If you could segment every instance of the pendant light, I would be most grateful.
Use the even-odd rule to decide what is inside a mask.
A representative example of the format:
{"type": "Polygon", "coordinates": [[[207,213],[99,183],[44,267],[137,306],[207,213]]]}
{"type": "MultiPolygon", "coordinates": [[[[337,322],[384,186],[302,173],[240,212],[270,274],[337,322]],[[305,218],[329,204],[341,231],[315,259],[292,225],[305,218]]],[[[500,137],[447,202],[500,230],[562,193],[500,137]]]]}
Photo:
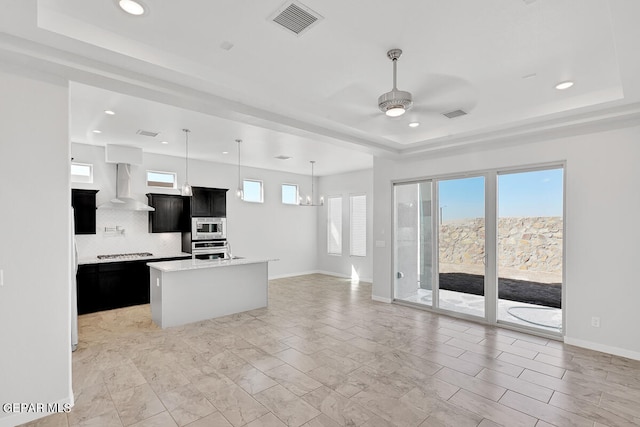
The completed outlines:
{"type": "Polygon", "coordinates": [[[237,143],[238,151],[238,186],[236,192],[236,196],[241,200],[245,199],[244,198],[243,186],[242,186],[240,169],[241,167],[241,152],[240,145],[242,141],[241,139],[236,139],[235,142],[237,143]]]}
{"type": "Polygon", "coordinates": [[[185,180],[182,186],[181,192],[182,196],[192,196],[192,189],[188,182],[188,135],[191,130],[184,128],[186,129],[182,129],[185,133],[185,180]]]}
{"type": "Polygon", "coordinates": [[[305,202],[300,201],[300,206],[323,206],[324,202],[323,198],[321,197],[319,203],[315,203],[314,184],[314,169],[315,161],[311,160],[313,161],[310,161],[311,165],[311,197],[307,196],[307,198],[303,201],[305,202]]]}

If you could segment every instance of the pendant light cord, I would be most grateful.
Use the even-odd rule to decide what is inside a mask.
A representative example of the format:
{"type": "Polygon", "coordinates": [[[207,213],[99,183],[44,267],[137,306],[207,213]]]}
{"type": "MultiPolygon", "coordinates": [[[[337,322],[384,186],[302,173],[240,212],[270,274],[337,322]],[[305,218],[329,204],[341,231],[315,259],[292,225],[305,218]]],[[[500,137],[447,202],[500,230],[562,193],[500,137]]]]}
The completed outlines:
{"type": "Polygon", "coordinates": [[[188,135],[190,131],[189,129],[183,129],[183,130],[185,133],[185,137],[186,141],[185,143],[186,147],[185,162],[185,181],[188,182],[188,135]]]}
{"type": "Polygon", "coordinates": [[[238,149],[238,182],[237,195],[240,199],[244,199],[243,188],[242,190],[241,181],[241,150],[240,146],[242,141],[241,139],[237,139],[234,141],[236,141],[238,149]]]}

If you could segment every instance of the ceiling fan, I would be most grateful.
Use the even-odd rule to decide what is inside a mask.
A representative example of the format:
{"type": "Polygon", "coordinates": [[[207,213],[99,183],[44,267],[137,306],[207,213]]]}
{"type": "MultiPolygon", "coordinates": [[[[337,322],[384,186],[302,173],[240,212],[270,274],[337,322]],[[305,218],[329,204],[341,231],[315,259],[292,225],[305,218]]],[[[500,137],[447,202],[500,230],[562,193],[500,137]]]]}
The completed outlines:
{"type": "Polygon", "coordinates": [[[412,93],[405,91],[397,90],[397,62],[402,53],[401,49],[396,48],[388,51],[386,56],[393,62],[393,86],[392,90],[381,95],[378,99],[378,106],[380,110],[390,117],[398,117],[402,115],[413,106],[412,93]]]}
{"type": "Polygon", "coordinates": [[[391,90],[379,96],[377,104],[371,103],[371,97],[377,90],[377,79],[351,75],[349,83],[331,94],[328,99],[332,105],[337,104],[344,108],[344,114],[339,118],[349,125],[374,130],[384,137],[394,135],[410,123],[428,119],[432,126],[442,126],[450,117],[450,113],[467,113],[473,109],[476,104],[476,94],[472,85],[462,78],[449,74],[429,73],[419,58],[415,58],[420,67],[418,71],[407,73],[408,81],[412,82],[412,93],[397,88],[397,62],[403,52],[400,48],[387,50],[386,55],[393,63],[393,86],[391,90]],[[395,118],[389,121],[386,117],[395,118]],[[385,115],[380,114],[381,110],[385,115]]]}

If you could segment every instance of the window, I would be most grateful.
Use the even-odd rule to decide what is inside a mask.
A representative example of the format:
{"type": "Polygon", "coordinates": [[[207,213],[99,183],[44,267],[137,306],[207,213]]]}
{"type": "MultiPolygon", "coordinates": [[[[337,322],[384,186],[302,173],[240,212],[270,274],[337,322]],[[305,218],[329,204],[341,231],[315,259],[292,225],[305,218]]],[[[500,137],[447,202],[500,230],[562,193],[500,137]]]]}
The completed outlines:
{"type": "Polygon", "coordinates": [[[350,196],[350,255],[355,256],[366,256],[366,215],[367,211],[366,204],[366,195],[350,196]]]}
{"type": "Polygon", "coordinates": [[[298,186],[294,184],[282,184],[281,189],[282,187],[282,204],[298,205],[299,201],[298,186]]]}
{"type": "Polygon", "coordinates": [[[342,197],[328,197],[328,233],[327,231],[328,238],[327,249],[329,254],[338,255],[342,254],[342,197]]]}
{"type": "Polygon", "coordinates": [[[72,162],[70,171],[71,175],[71,181],[78,183],[93,183],[93,164],[75,163],[72,162]]]}
{"type": "Polygon", "coordinates": [[[176,173],[170,172],[147,171],[147,186],[152,187],[172,188],[173,189],[177,188],[176,184],[177,178],[176,173]]]}
{"type": "Polygon", "coordinates": [[[262,181],[256,180],[252,180],[245,179],[243,182],[243,191],[244,195],[243,200],[248,202],[263,203],[263,185],[262,181]]]}

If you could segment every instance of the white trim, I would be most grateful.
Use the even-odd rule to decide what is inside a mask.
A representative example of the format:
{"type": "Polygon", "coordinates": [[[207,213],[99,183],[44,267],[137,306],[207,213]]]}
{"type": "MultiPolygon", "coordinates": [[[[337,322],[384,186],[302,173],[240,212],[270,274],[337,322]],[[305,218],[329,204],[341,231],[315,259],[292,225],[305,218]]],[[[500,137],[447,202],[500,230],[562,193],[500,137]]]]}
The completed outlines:
{"type": "Polygon", "coordinates": [[[371,299],[374,301],[378,302],[387,303],[392,303],[393,300],[391,298],[387,298],[374,295],[372,295],[371,299]]]}
{"type": "Polygon", "coordinates": [[[242,200],[249,203],[258,203],[263,204],[264,202],[264,184],[262,180],[255,179],[249,178],[243,178],[242,180],[242,184],[243,196],[242,200]],[[246,182],[255,183],[259,183],[260,187],[260,200],[246,200],[246,196],[245,185],[246,182]]]}
{"type": "Polygon", "coordinates": [[[299,188],[298,184],[288,183],[281,183],[281,204],[286,205],[300,205],[300,197],[299,188]],[[283,196],[283,188],[284,186],[288,186],[295,187],[296,194],[295,197],[295,202],[293,203],[286,203],[282,200],[283,196]]]}
{"type": "Polygon", "coordinates": [[[146,184],[147,188],[156,188],[173,189],[177,189],[178,176],[176,172],[165,171],[153,170],[146,170],[145,176],[146,180],[146,184]],[[161,181],[149,181],[149,173],[161,175],[172,176],[174,181],[166,184],[171,184],[171,186],[167,185],[166,186],[150,185],[149,182],[163,182],[161,181]]]}
{"type": "MultiPolygon", "coordinates": [[[[351,275],[341,273],[322,270],[319,270],[315,272],[318,274],[322,274],[330,276],[348,279],[351,279],[351,275]]],[[[371,278],[359,278],[359,282],[373,283],[371,278]]]]}
{"type": "Polygon", "coordinates": [[[296,272],[283,274],[281,275],[270,276],[269,275],[268,280],[274,280],[278,279],[287,278],[298,276],[302,276],[306,275],[322,273],[320,271],[316,270],[312,270],[310,271],[296,272]]]}
{"type": "MultiPolygon", "coordinates": [[[[273,280],[285,278],[315,274],[321,274],[329,276],[342,278],[347,279],[351,279],[351,276],[339,273],[321,270],[313,270],[309,271],[290,273],[274,276],[270,276],[267,280],[273,280]]],[[[368,278],[360,278],[358,282],[372,283],[372,279],[368,278]]]]}
{"type": "Polygon", "coordinates": [[[636,360],[640,360],[640,352],[625,349],[617,347],[610,346],[594,342],[565,336],[564,339],[565,344],[571,345],[584,348],[618,356],[636,360]]]}
{"type": "MultiPolygon", "coordinates": [[[[25,412],[23,413],[16,413],[6,417],[0,418],[0,427],[12,427],[24,424],[53,414],[56,412],[25,412]]],[[[71,396],[52,402],[46,402],[49,403],[58,404],[60,407],[65,404],[70,404],[72,408],[74,405],[74,400],[72,394],[71,396]]]]}

